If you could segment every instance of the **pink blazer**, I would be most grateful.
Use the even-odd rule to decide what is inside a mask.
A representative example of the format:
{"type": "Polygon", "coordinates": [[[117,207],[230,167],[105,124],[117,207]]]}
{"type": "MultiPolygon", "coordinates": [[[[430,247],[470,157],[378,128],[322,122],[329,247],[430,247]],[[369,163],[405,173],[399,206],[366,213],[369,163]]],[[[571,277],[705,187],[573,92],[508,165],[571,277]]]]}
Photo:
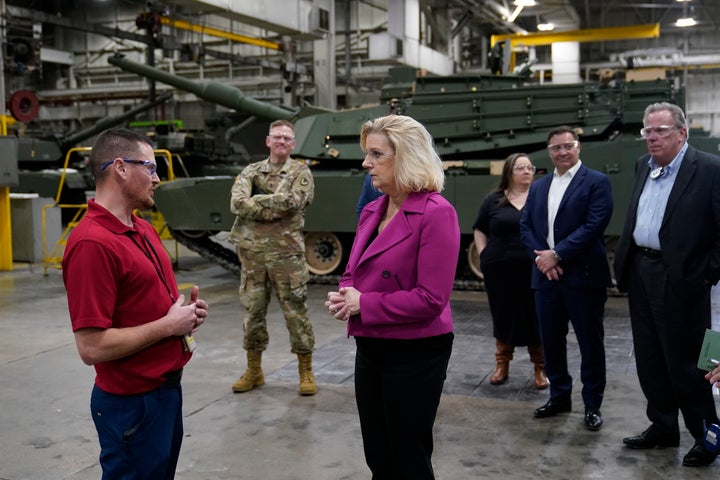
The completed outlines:
{"type": "Polygon", "coordinates": [[[362,293],[360,300],[360,314],[352,316],[348,322],[348,335],[379,338],[410,339],[435,336],[451,332],[453,328],[452,316],[449,301],[452,292],[460,243],[460,231],[456,212],[453,206],[438,193],[419,192],[410,194],[397,214],[380,234],[368,245],[369,240],[377,228],[387,207],[388,196],[384,195],[366,206],[361,214],[356,235],[345,272],[339,286],[353,286],[362,293]]]}

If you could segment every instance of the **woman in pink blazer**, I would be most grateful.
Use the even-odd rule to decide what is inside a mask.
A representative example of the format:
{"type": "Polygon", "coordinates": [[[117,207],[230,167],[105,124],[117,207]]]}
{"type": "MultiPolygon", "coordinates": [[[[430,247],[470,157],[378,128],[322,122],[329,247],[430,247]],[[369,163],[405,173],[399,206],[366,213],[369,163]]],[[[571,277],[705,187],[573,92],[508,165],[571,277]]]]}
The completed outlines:
{"type": "Polygon", "coordinates": [[[355,389],[366,460],[375,480],[390,479],[434,479],[431,458],[433,446],[432,430],[452,349],[453,325],[449,302],[461,240],[456,210],[439,193],[444,185],[444,173],[431,136],[419,122],[407,116],[389,115],[366,123],[362,126],[360,143],[366,156],[362,166],[368,170],[374,186],[385,194],[365,207],[361,214],[356,235],[338,292],[329,292],[326,304],[332,316],[347,322],[348,334],[356,338],[355,389]]]}

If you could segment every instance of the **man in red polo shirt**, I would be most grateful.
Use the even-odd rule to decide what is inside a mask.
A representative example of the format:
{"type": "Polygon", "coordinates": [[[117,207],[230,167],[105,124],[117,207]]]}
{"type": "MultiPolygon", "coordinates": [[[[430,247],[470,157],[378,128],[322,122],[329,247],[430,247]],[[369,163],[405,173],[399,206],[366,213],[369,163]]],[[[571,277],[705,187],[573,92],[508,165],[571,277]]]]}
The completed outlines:
{"type": "Polygon", "coordinates": [[[100,460],[104,479],[130,478],[137,479],[173,479],[183,436],[181,378],[183,366],[190,360],[193,345],[191,336],[203,322],[208,313],[208,303],[198,298],[198,286],[192,288],[188,305],[178,290],[171,263],[156,232],[148,222],[133,215],[133,210],[153,207],[153,192],[159,181],[154,153],[150,140],[127,129],[111,129],[100,134],[91,151],[89,165],[95,178],[96,198],[88,202],[88,212],[70,235],[63,260],[63,274],[73,331],[80,356],[85,363],[95,367],[96,379],[91,398],[91,409],[101,447],[100,460]]]}

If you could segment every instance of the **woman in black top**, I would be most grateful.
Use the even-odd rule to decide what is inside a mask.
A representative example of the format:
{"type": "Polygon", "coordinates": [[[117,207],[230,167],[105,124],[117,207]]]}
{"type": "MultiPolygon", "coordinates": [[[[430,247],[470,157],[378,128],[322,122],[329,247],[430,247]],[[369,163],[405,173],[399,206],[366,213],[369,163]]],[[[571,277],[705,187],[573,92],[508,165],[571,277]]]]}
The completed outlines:
{"type": "Polygon", "coordinates": [[[525,204],[529,188],[534,178],[535,168],[526,154],[517,153],[509,156],[504,163],[501,182],[497,188],[485,198],[473,227],[476,247],[480,255],[480,267],[484,277],[484,283],[493,320],[493,333],[496,340],[496,369],[490,377],[490,383],[494,385],[503,384],[508,378],[509,362],[513,358],[514,346],[527,346],[534,367],[536,389],[547,388],[548,382],[544,369],[544,357],[539,336],[534,306],[534,297],[531,285],[532,260],[528,255],[521,242],[519,226],[521,211],[525,204]]]}

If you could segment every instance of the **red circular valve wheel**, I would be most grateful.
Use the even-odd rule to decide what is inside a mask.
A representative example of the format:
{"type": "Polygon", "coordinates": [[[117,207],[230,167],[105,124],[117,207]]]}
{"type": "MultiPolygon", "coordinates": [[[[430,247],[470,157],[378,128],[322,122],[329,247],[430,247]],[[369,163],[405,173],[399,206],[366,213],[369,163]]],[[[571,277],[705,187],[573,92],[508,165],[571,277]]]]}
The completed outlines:
{"type": "Polygon", "coordinates": [[[11,95],[7,103],[11,114],[17,121],[28,123],[35,119],[37,117],[39,109],[39,101],[36,95],[31,90],[18,90],[11,95]]]}

